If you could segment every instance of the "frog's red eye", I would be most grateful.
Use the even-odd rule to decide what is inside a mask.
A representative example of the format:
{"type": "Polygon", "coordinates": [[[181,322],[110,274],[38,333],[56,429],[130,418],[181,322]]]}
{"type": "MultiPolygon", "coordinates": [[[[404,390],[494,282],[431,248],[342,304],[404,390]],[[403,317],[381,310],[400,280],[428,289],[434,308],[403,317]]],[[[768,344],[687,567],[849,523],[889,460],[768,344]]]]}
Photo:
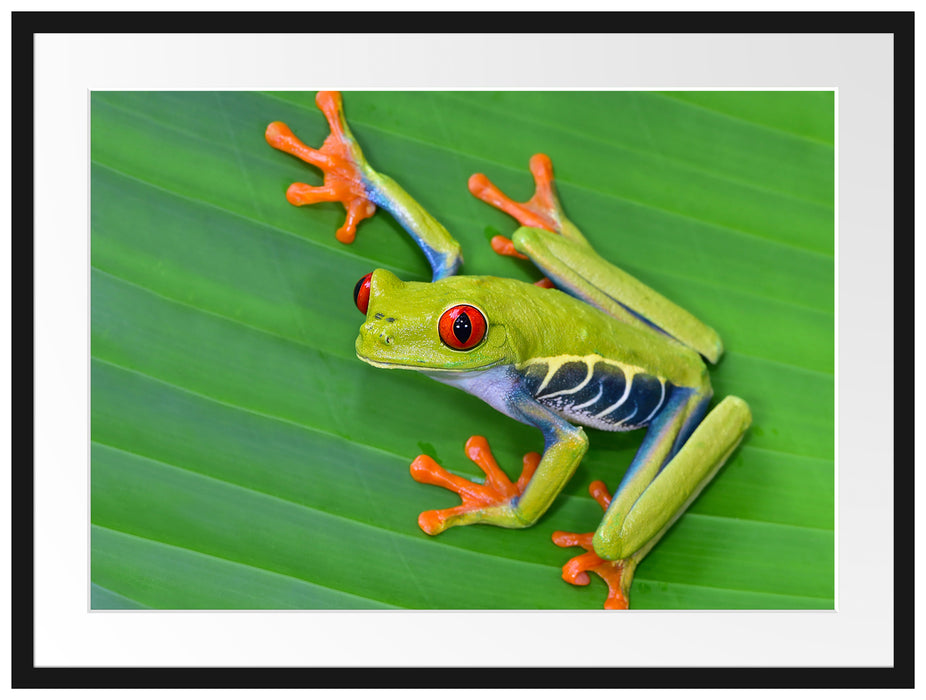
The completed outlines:
{"type": "Polygon", "coordinates": [[[354,300],[357,307],[363,314],[367,313],[369,301],[372,273],[368,273],[357,282],[354,289],[354,300]]]}
{"type": "Polygon", "coordinates": [[[441,340],[450,347],[457,350],[468,350],[474,348],[484,339],[487,329],[487,323],[483,314],[473,306],[463,304],[452,307],[443,313],[439,321],[438,329],[441,340]]]}

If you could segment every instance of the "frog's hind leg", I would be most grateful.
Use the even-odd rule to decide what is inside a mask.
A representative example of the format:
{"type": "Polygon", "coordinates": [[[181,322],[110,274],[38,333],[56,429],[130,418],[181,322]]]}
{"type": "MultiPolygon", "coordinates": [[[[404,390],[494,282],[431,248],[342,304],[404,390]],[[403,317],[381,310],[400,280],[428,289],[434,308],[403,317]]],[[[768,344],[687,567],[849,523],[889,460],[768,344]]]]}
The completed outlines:
{"type": "Polygon", "coordinates": [[[515,232],[512,241],[516,250],[526,255],[559,288],[629,325],[668,336],[693,349],[714,364],[718,361],[723,351],[722,341],[717,333],[690,313],[623,270],[605,260],[588,244],[581,244],[536,228],[522,227],[515,232]]]}
{"type": "MultiPolygon", "coordinates": [[[[547,155],[538,153],[531,157],[529,165],[535,184],[535,191],[531,198],[524,202],[515,202],[502,192],[482,172],[471,176],[468,183],[470,192],[479,199],[508,214],[517,220],[524,226],[541,229],[561,235],[571,240],[585,242],[584,237],[574,225],[565,216],[554,188],[552,163],[547,155]]],[[[517,250],[511,239],[499,235],[492,238],[491,244],[496,253],[526,259],[528,256],[517,250]]]]}
{"type": "Polygon", "coordinates": [[[635,327],[664,334],[697,351],[711,362],[716,364],[723,351],[722,342],[716,332],[691,314],[629,274],[600,257],[573,223],[566,218],[553,187],[552,165],[546,155],[538,154],[531,158],[531,169],[536,185],[535,194],[527,202],[515,202],[501,192],[482,174],[473,175],[469,182],[470,191],[480,199],[517,219],[522,225],[511,238],[497,236],[492,239],[492,247],[497,253],[531,260],[556,287],[598,308],[621,321],[635,327]]]}
{"type": "Polygon", "coordinates": [[[595,498],[608,509],[595,534],[555,533],[554,542],[560,546],[583,546],[588,553],[574,558],[564,567],[563,579],[580,585],[588,581],[583,572],[592,570],[607,581],[610,589],[609,600],[615,608],[624,606],[636,566],[711,480],[740,442],[751,421],[751,414],[746,403],[737,397],[728,396],[700,421],[709,397],[690,390],[672,398],[664,411],[651,426],[643,443],[613,497],[604,505],[602,499],[595,498]]]}
{"type": "MultiPolygon", "coordinates": [[[[591,582],[587,572],[591,571],[603,579],[610,590],[604,605],[604,609],[629,609],[629,589],[636,563],[634,559],[610,561],[602,559],[594,552],[593,543],[594,532],[580,534],[571,532],[557,531],[552,534],[553,542],[560,547],[570,547],[579,546],[585,549],[587,553],[571,558],[562,568],[562,579],[574,585],[585,586],[591,582]]],[[[605,512],[611,501],[611,495],[603,481],[593,481],[589,487],[589,493],[605,512]]]]}

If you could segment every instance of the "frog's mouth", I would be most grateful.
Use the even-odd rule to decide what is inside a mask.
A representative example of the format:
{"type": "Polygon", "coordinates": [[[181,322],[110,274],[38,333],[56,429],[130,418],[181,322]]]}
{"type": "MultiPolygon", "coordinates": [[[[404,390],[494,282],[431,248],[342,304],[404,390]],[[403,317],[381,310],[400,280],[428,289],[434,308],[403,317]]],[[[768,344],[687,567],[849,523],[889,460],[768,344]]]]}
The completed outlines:
{"type": "Polygon", "coordinates": [[[458,367],[451,364],[443,364],[436,366],[431,362],[422,359],[405,356],[397,356],[391,357],[379,347],[376,348],[377,357],[371,357],[369,353],[369,339],[362,333],[357,336],[355,344],[356,357],[366,363],[377,368],[388,369],[404,369],[422,371],[432,374],[439,374],[452,375],[477,370],[487,369],[502,363],[502,360],[494,360],[481,365],[473,365],[473,358],[461,353],[458,367]]]}
{"type": "Polygon", "coordinates": [[[374,367],[388,369],[420,369],[428,367],[424,360],[412,360],[406,357],[389,357],[389,353],[382,348],[380,342],[375,349],[376,357],[370,355],[370,338],[362,332],[358,336],[355,343],[355,349],[358,359],[374,367]]]}
{"type": "Polygon", "coordinates": [[[363,355],[358,349],[356,353],[358,359],[372,366],[385,369],[408,369],[425,368],[426,364],[422,362],[420,365],[410,364],[406,361],[391,361],[375,360],[363,355]]]}

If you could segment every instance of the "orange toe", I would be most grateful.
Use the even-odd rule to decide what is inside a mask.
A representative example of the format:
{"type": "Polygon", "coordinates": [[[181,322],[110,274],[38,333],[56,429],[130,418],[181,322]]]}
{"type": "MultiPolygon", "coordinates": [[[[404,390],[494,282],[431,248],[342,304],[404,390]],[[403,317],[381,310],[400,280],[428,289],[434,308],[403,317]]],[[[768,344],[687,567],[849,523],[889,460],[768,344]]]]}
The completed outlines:
{"type": "MultiPolygon", "coordinates": [[[[587,572],[594,573],[604,580],[609,590],[604,606],[605,609],[629,609],[629,600],[627,596],[632,570],[628,570],[626,560],[609,561],[601,558],[594,551],[592,542],[594,533],[577,533],[558,531],[553,533],[552,539],[557,546],[564,547],[580,546],[587,552],[571,558],[562,568],[562,579],[574,585],[586,586],[590,580],[587,572]]],[[[602,481],[594,481],[589,488],[590,493],[605,511],[610,503],[611,495],[602,481]]]]}

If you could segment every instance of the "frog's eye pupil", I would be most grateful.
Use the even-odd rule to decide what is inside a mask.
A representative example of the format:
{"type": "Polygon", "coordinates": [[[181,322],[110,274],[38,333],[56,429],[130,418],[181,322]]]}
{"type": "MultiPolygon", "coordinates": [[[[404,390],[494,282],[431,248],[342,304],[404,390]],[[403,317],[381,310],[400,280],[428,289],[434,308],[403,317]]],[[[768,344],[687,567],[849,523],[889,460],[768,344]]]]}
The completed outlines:
{"type": "Polygon", "coordinates": [[[357,282],[354,289],[354,300],[357,307],[363,314],[367,313],[369,301],[372,273],[368,273],[357,282]]]}
{"type": "Polygon", "coordinates": [[[463,312],[455,319],[453,327],[453,332],[455,336],[460,342],[461,344],[465,344],[472,334],[472,324],[467,314],[463,312]]]}
{"type": "Polygon", "coordinates": [[[471,305],[461,304],[452,307],[443,313],[439,320],[438,331],[442,342],[449,347],[456,350],[469,350],[480,344],[487,334],[487,321],[481,311],[471,305]]]}

